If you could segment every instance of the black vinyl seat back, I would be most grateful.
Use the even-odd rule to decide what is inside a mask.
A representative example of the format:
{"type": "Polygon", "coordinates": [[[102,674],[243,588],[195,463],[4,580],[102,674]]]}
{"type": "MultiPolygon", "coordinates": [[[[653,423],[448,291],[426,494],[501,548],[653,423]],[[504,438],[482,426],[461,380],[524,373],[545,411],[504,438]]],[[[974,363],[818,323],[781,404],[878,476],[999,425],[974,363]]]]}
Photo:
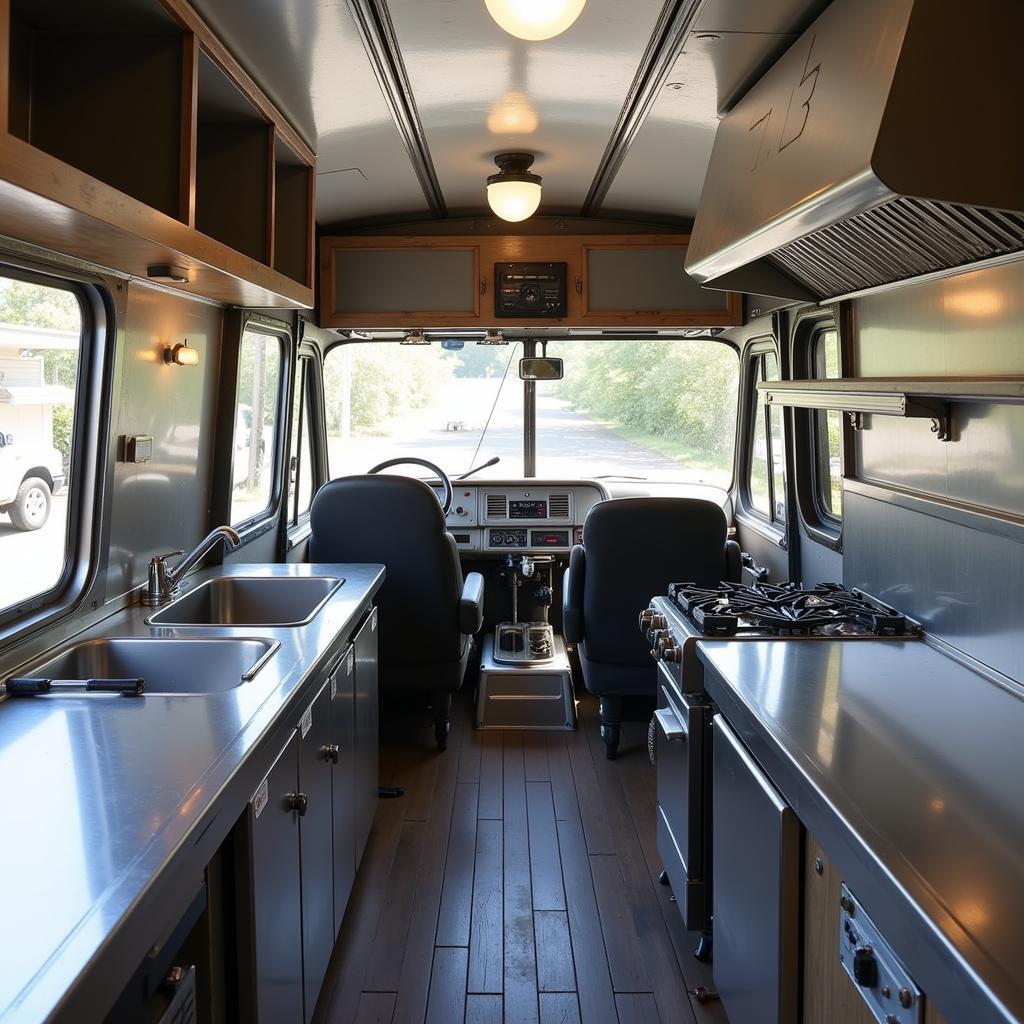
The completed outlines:
{"type": "Polygon", "coordinates": [[[583,569],[582,604],[582,630],[587,661],[652,669],[650,646],[637,627],[638,616],[653,596],[664,595],[670,583],[682,581],[711,586],[729,577],[726,550],[728,524],[722,508],[713,501],[690,498],[622,498],[599,503],[591,511],[584,525],[582,559],[574,552],[574,565],[583,569]]]}
{"type": "Polygon", "coordinates": [[[311,506],[309,561],[384,563],[387,575],[376,599],[381,624],[380,669],[461,662],[465,655],[468,641],[460,629],[459,604],[464,582],[457,548],[446,528],[445,519],[435,493],[426,483],[409,477],[376,475],[342,477],[326,483],[317,493],[311,506]]]}

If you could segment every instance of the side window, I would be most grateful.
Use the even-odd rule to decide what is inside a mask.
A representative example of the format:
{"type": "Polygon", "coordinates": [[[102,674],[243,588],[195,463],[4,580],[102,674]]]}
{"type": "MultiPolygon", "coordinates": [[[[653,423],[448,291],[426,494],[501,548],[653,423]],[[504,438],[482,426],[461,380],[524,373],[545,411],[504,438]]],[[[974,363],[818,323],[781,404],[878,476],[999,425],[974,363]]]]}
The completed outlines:
{"type": "MultiPolygon", "coordinates": [[[[813,419],[816,500],[823,519],[838,522],[842,515],[842,494],[841,443],[842,432],[841,413],[836,410],[817,410],[812,413],[813,419]]],[[[833,328],[817,331],[812,340],[811,364],[815,378],[823,379],[834,379],[842,376],[838,332],[833,328]]]]}
{"type": "MultiPolygon", "coordinates": [[[[786,519],[786,471],[784,433],[781,407],[776,406],[768,407],[762,392],[755,387],[753,399],[753,423],[748,482],[748,496],[751,510],[773,523],[782,524],[786,519]]],[[[754,383],[779,380],[779,368],[776,354],[772,351],[762,351],[754,354],[751,377],[754,383]]]]}
{"type": "Polygon", "coordinates": [[[274,495],[274,468],[277,464],[276,451],[278,418],[280,414],[283,347],[281,338],[277,335],[249,329],[244,332],[240,344],[234,425],[230,522],[235,526],[259,519],[271,511],[274,495]]]}
{"type": "Polygon", "coordinates": [[[289,463],[288,525],[296,525],[308,515],[313,495],[315,467],[312,459],[311,436],[311,414],[312,376],[314,372],[313,358],[305,357],[298,361],[296,385],[293,399],[291,429],[291,447],[289,463]]]}
{"type": "Polygon", "coordinates": [[[85,439],[77,436],[75,425],[81,390],[82,346],[85,318],[79,296],[69,287],[54,286],[0,275],[0,613],[56,589],[71,568],[75,553],[69,508],[74,508],[77,495],[71,494],[72,466],[81,455],[85,439]]]}

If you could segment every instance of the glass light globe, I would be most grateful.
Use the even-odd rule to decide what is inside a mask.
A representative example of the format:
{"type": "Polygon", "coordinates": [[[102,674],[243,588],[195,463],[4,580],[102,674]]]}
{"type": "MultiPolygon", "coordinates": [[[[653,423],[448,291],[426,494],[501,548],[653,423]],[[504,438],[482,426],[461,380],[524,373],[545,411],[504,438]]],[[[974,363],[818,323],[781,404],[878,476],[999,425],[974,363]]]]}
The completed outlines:
{"type": "Polygon", "coordinates": [[[574,23],[584,7],[586,0],[484,0],[488,11],[500,27],[517,38],[532,41],[546,40],[562,33],[574,23]]]}
{"type": "Polygon", "coordinates": [[[542,189],[541,184],[519,181],[503,181],[487,184],[487,197],[490,208],[498,217],[506,221],[516,222],[526,220],[535,213],[540,204],[542,189]]]}

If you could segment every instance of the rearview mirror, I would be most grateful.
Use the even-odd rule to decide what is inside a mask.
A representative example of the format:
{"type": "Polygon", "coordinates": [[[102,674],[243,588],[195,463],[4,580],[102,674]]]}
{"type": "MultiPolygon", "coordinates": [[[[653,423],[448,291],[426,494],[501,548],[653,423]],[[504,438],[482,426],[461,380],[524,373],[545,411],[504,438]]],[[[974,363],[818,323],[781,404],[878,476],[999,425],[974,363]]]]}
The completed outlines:
{"type": "Polygon", "coordinates": [[[562,358],[542,357],[530,357],[519,360],[519,377],[525,381],[538,381],[559,380],[563,379],[563,362],[562,358]]]}

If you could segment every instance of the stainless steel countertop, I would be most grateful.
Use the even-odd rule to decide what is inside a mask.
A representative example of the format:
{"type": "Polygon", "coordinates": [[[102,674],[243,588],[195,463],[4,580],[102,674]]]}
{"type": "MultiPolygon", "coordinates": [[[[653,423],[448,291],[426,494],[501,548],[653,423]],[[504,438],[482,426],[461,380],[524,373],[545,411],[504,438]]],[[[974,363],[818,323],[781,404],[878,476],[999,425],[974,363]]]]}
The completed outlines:
{"type": "Polygon", "coordinates": [[[896,641],[730,642],[722,640],[699,644],[710,696],[820,843],[927,995],[950,1022],[1019,1021],[1024,1014],[1024,695],[963,665],[925,643],[896,641]]]}
{"type": "MultiPolygon", "coordinates": [[[[237,819],[258,780],[263,756],[249,758],[259,746],[294,725],[301,710],[298,699],[305,684],[331,666],[383,580],[382,564],[231,565],[194,574],[182,585],[182,593],[217,575],[338,575],[346,579],[313,621],[299,628],[205,627],[148,627],[144,620],[154,611],[139,605],[115,614],[65,642],[51,654],[82,640],[100,637],[153,635],[162,637],[265,636],[282,645],[252,680],[230,690],[204,695],[123,697],[91,696],[0,700],[0,853],[6,876],[0,896],[0,1021],[36,1024],[51,1017],[81,1020],[68,994],[88,976],[95,992],[106,986],[110,1003],[132,973],[152,943],[170,922],[157,920],[167,901],[159,898],[161,878],[184,873],[199,887],[202,864],[237,819]],[[113,938],[132,930],[136,958],[126,963],[113,938]]],[[[17,666],[0,664],[4,678],[17,666]]]]}

